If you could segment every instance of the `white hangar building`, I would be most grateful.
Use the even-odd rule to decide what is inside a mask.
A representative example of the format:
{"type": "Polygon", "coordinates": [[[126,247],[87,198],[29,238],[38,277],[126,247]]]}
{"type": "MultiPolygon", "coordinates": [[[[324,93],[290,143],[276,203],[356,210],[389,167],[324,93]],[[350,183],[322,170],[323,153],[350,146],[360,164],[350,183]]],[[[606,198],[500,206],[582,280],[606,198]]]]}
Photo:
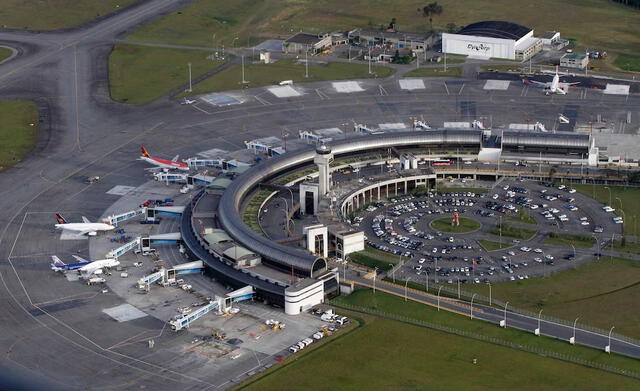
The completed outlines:
{"type": "Polygon", "coordinates": [[[502,21],[484,21],[470,24],[455,34],[442,33],[442,53],[467,55],[476,57],[499,58],[524,61],[541,51],[543,44],[542,40],[533,36],[533,29],[514,23],[502,21]]]}

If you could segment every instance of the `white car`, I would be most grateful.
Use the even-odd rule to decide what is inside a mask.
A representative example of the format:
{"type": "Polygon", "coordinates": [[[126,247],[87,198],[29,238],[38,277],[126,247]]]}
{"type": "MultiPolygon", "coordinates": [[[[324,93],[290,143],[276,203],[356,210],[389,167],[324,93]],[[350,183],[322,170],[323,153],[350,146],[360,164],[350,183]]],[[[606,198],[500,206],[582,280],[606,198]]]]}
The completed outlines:
{"type": "Polygon", "coordinates": [[[543,251],[542,249],[538,248],[537,248],[533,250],[535,253],[542,253],[543,251]]]}
{"type": "Polygon", "coordinates": [[[587,220],[583,221],[582,220],[581,225],[586,226],[590,224],[589,221],[585,221],[587,220]]]}
{"type": "Polygon", "coordinates": [[[549,260],[553,260],[555,258],[551,255],[546,255],[545,258],[549,260]]]}
{"type": "Polygon", "coordinates": [[[521,247],[520,250],[524,252],[530,252],[531,250],[531,248],[527,247],[521,247]]]}

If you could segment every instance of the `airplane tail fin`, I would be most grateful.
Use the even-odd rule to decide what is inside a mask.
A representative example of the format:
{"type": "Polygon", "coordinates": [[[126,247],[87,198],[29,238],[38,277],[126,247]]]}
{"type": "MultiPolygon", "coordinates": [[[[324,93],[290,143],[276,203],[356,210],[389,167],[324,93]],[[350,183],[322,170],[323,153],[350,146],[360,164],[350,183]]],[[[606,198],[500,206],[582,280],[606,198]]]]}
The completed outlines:
{"type": "Polygon", "coordinates": [[[141,156],[144,157],[148,157],[146,158],[150,157],[150,156],[147,150],[142,146],[140,148],[141,152],[141,156]]]}
{"type": "Polygon", "coordinates": [[[67,224],[66,218],[65,220],[60,214],[56,214],[56,219],[59,224],[67,224]]]}
{"type": "Polygon", "coordinates": [[[52,267],[61,267],[66,265],[65,263],[60,260],[57,256],[53,255],[51,257],[53,262],[51,264],[52,267]]]}
{"type": "Polygon", "coordinates": [[[82,215],[82,219],[84,223],[91,223],[91,222],[87,217],[83,216],[82,215]]]}

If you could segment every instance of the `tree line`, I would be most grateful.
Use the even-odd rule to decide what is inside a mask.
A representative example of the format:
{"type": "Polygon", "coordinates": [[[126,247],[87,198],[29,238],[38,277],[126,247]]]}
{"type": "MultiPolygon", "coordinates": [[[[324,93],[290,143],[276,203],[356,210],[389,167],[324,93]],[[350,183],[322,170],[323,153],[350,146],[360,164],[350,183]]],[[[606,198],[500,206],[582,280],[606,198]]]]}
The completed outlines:
{"type": "Polygon", "coordinates": [[[613,2],[621,4],[627,6],[640,9],[640,0],[610,0],[613,2]]]}

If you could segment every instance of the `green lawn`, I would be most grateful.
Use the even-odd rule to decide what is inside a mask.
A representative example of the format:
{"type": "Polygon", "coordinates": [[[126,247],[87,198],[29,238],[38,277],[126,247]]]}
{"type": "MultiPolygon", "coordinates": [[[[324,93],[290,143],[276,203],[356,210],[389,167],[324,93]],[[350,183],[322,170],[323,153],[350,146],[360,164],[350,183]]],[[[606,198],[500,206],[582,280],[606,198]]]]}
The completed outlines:
{"type": "Polygon", "coordinates": [[[0,62],[8,58],[13,54],[12,50],[5,47],[0,47],[0,62]]]}
{"type": "Polygon", "coordinates": [[[120,9],[134,3],[139,0],[12,0],[3,0],[0,10],[0,27],[4,28],[36,30],[51,30],[72,27],[82,24],[120,9]]]}
{"type": "Polygon", "coordinates": [[[640,216],[640,203],[637,201],[640,200],[640,188],[627,188],[620,186],[611,186],[607,189],[605,186],[599,185],[595,186],[589,185],[571,185],[579,192],[590,196],[605,204],[609,204],[611,198],[612,207],[616,209],[614,213],[624,217],[624,232],[628,235],[637,235],[637,225],[633,219],[640,216]],[[622,202],[622,209],[620,202],[622,202]],[[621,209],[624,213],[620,212],[621,209]]]}
{"type": "Polygon", "coordinates": [[[508,389],[529,390],[548,390],[567,389],[596,390],[605,389],[632,390],[638,387],[638,381],[569,363],[544,358],[494,345],[381,318],[375,318],[364,326],[339,339],[295,360],[257,381],[239,389],[268,391],[293,390],[440,390],[508,389]]]}
{"type": "MultiPolygon", "coordinates": [[[[599,261],[593,261],[579,267],[544,277],[513,281],[500,282],[492,284],[492,294],[494,299],[509,301],[510,305],[535,312],[543,308],[544,314],[551,315],[571,321],[577,317],[586,324],[608,330],[613,325],[616,332],[636,338],[640,338],[640,311],[633,310],[640,299],[640,263],[629,260],[604,257],[599,261]]],[[[488,296],[488,287],[484,284],[466,284],[463,290],[488,296]]],[[[564,259],[557,262],[571,262],[564,259]]]]}
{"type": "Polygon", "coordinates": [[[405,74],[406,77],[459,77],[462,72],[462,67],[451,67],[447,66],[447,71],[444,71],[444,67],[440,68],[421,68],[415,69],[405,74]]]}
{"type": "Polygon", "coordinates": [[[433,229],[438,231],[450,233],[465,233],[469,232],[474,231],[480,228],[480,223],[475,220],[469,218],[463,217],[459,217],[459,226],[454,226],[451,224],[452,220],[452,216],[431,221],[430,225],[433,229]]]}
{"type": "Polygon", "coordinates": [[[513,226],[509,224],[503,223],[501,229],[499,225],[496,225],[490,232],[491,234],[496,235],[500,235],[500,232],[503,237],[510,237],[520,239],[528,239],[535,235],[536,231],[534,230],[530,230],[513,226]]]}
{"type": "Polygon", "coordinates": [[[596,241],[594,237],[587,235],[577,235],[554,233],[552,233],[544,239],[543,243],[568,246],[575,245],[573,246],[580,247],[589,248],[595,245],[596,241]]]}
{"type": "MultiPolygon", "coordinates": [[[[246,86],[251,88],[261,86],[278,84],[281,80],[292,80],[296,83],[330,80],[353,79],[376,77],[384,78],[393,74],[394,68],[377,66],[372,67],[373,75],[368,74],[368,64],[333,62],[326,65],[309,65],[309,78],[305,78],[305,64],[299,64],[293,59],[286,59],[270,64],[245,64],[245,74],[246,86]]],[[[242,89],[241,65],[234,65],[194,85],[193,94],[201,94],[206,93],[242,89]]]]}
{"type": "Polygon", "coordinates": [[[507,220],[529,224],[537,224],[534,218],[523,209],[520,209],[517,216],[511,216],[507,218],[507,220]]]}
{"type": "MultiPolygon", "coordinates": [[[[229,3],[200,0],[159,20],[151,22],[127,38],[155,42],[205,46],[221,45],[222,41],[228,47],[235,41],[235,45],[246,46],[247,39],[253,40],[257,37],[289,36],[298,31],[317,33],[361,27],[376,28],[389,22],[390,18],[395,17],[401,31],[427,31],[429,22],[416,10],[426,4],[417,0],[395,0],[391,13],[388,2],[359,0],[348,1],[276,0],[240,0],[229,3]]],[[[610,52],[620,52],[638,55],[640,51],[640,30],[633,27],[640,25],[640,12],[605,0],[544,0],[520,4],[515,8],[511,0],[476,0],[472,1],[439,0],[444,12],[433,17],[434,28],[443,30],[449,22],[461,26],[481,20],[507,20],[529,26],[539,32],[556,30],[562,25],[562,35],[575,38],[580,45],[610,52]]]]}
{"type": "Polygon", "coordinates": [[[619,53],[616,57],[613,63],[617,67],[624,70],[629,71],[636,72],[640,72],[640,55],[634,55],[623,53],[619,53]]]}
{"type": "Polygon", "coordinates": [[[485,250],[490,251],[509,248],[514,246],[515,245],[511,243],[507,240],[503,240],[502,244],[498,242],[482,239],[478,241],[479,243],[485,250]]]}
{"type": "Polygon", "coordinates": [[[348,256],[353,262],[372,268],[378,267],[379,271],[386,271],[392,268],[391,264],[395,264],[400,262],[401,257],[397,255],[392,254],[375,249],[367,245],[363,251],[349,254],[348,256]]]}
{"type": "Polygon", "coordinates": [[[609,248],[615,251],[616,251],[634,254],[640,254],[640,243],[638,242],[631,242],[627,240],[624,245],[623,247],[622,245],[622,241],[620,240],[615,240],[613,246],[609,248]]]}
{"type": "Polygon", "coordinates": [[[12,166],[21,160],[33,147],[37,141],[38,127],[38,110],[36,105],[33,101],[15,100],[0,101],[0,144],[0,171],[12,166]]]}
{"type": "Polygon", "coordinates": [[[213,61],[206,58],[210,53],[205,51],[172,49],[140,46],[134,45],[116,45],[109,58],[109,72],[111,95],[114,100],[129,103],[148,103],[166,94],[173,89],[188,83],[188,63],[192,63],[192,79],[222,64],[222,61],[213,61]]]}

